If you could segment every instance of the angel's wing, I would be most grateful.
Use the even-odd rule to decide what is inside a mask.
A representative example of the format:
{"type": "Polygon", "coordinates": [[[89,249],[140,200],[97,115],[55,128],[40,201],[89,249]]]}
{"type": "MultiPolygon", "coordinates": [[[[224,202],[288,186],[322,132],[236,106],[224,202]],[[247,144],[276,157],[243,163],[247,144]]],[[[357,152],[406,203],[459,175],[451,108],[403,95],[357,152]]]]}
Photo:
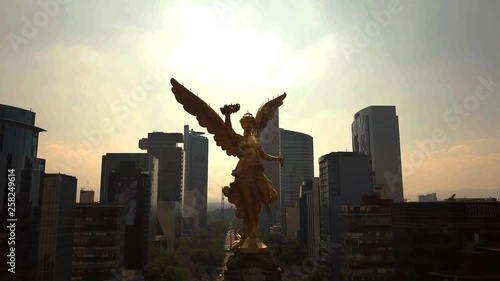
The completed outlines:
{"type": "Polygon", "coordinates": [[[267,125],[269,121],[273,118],[279,106],[281,106],[286,96],[286,93],[285,93],[275,98],[274,99],[269,101],[260,107],[256,115],[256,122],[255,127],[257,135],[258,136],[260,136],[260,134],[267,125]]]}
{"type": "Polygon", "coordinates": [[[196,117],[200,126],[206,128],[209,133],[213,134],[217,145],[226,151],[227,155],[236,156],[237,150],[237,145],[236,140],[238,136],[234,131],[230,130],[230,133],[226,130],[224,121],[220,117],[214,110],[201,99],[172,78],[170,81],[172,86],[172,90],[178,102],[182,104],[185,110],[196,117]]]}

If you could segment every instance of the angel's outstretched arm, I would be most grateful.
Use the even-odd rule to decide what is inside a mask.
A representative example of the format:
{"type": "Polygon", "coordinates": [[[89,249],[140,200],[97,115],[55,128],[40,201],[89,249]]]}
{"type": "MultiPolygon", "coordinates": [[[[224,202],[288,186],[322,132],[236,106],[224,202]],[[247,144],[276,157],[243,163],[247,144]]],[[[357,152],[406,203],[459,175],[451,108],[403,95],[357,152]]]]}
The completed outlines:
{"type": "Polygon", "coordinates": [[[259,150],[259,155],[263,160],[274,161],[279,161],[281,165],[283,163],[284,157],[280,155],[281,156],[274,156],[267,153],[260,147],[259,150]]]}

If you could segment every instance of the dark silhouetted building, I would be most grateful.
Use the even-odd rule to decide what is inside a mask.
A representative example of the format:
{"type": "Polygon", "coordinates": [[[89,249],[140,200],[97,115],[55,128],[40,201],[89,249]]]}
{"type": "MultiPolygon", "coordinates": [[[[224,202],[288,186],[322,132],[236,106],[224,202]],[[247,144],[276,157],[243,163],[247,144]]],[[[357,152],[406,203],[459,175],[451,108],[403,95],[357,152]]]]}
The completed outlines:
{"type": "Polygon", "coordinates": [[[76,201],[77,181],[76,177],[60,174],[45,174],[44,179],[44,187],[42,203],[40,230],[40,240],[38,252],[38,272],[36,281],[65,281],[69,280],[71,276],[73,245],[74,223],[75,207],[76,201]]]}
{"type": "Polygon", "coordinates": [[[126,206],[118,204],[106,204],[95,203],[91,204],[76,204],[76,208],[73,245],[72,274],[71,281],[99,280],[122,280],[116,277],[121,276],[124,254],[125,232],[125,222],[126,206]]]}
{"type": "Polygon", "coordinates": [[[280,153],[285,158],[283,167],[281,167],[280,184],[280,205],[281,211],[283,232],[285,236],[294,232],[287,229],[287,215],[286,208],[295,208],[299,201],[300,191],[300,187],[303,181],[312,180],[314,176],[313,138],[311,136],[298,132],[281,129],[280,138],[280,153]]]}
{"type": "Polygon", "coordinates": [[[363,195],[371,195],[373,192],[373,186],[371,162],[370,157],[364,154],[352,152],[333,152],[319,157],[319,166],[320,172],[319,176],[320,202],[320,231],[321,247],[319,264],[322,275],[329,280],[340,280],[341,258],[339,246],[343,238],[343,229],[340,220],[341,206],[361,204],[363,195]]]}
{"type": "Polygon", "coordinates": [[[156,181],[158,161],[155,157],[148,156],[153,157],[151,171],[141,169],[136,167],[135,162],[129,161],[124,161],[120,162],[120,168],[111,172],[109,176],[108,193],[108,198],[107,202],[126,205],[125,224],[125,247],[124,260],[123,264],[125,269],[141,269],[149,260],[149,256],[153,248],[156,235],[157,209],[157,186],[158,182],[156,181]]]}
{"type": "MultiPolygon", "coordinates": [[[[453,276],[474,276],[478,278],[487,275],[499,276],[498,264],[491,263],[499,260],[494,257],[500,247],[500,202],[471,200],[451,200],[447,201],[408,203],[398,203],[393,205],[392,212],[394,243],[394,249],[397,280],[419,281],[438,280],[445,280],[444,274],[456,274],[453,276]],[[464,267],[464,259],[468,259],[472,263],[464,267]],[[480,267],[474,261],[485,261],[480,267]],[[490,259],[486,256],[489,250],[490,259]],[[464,256],[464,250],[469,253],[464,256]],[[473,255],[477,253],[477,258],[473,255]]],[[[500,280],[500,279],[475,279],[459,278],[458,280],[500,280]]]]}
{"type": "Polygon", "coordinates": [[[391,211],[392,199],[381,199],[378,193],[371,196],[364,196],[361,205],[354,205],[342,206],[341,217],[341,221],[343,230],[342,249],[341,259],[342,263],[341,276],[343,281],[399,281],[394,279],[394,258],[392,244],[392,232],[391,211]]]}
{"type": "Polygon", "coordinates": [[[207,205],[208,183],[208,141],[203,132],[197,132],[190,130],[188,125],[184,125],[184,146],[185,160],[183,202],[183,234],[192,234],[200,227],[205,227],[207,224],[207,205]]]}
{"type": "Polygon", "coordinates": [[[303,182],[300,188],[300,201],[299,205],[300,209],[300,221],[299,240],[302,246],[306,248],[310,257],[314,257],[315,255],[316,248],[320,241],[319,218],[319,178],[317,176],[312,180],[308,180],[303,182]]]}
{"type": "Polygon", "coordinates": [[[0,218],[1,223],[0,236],[0,251],[2,255],[0,259],[0,280],[22,280],[31,281],[36,280],[36,271],[39,243],[41,207],[43,188],[43,176],[45,169],[45,160],[37,158],[37,153],[39,133],[45,130],[35,126],[35,112],[5,105],[0,105],[0,169],[3,173],[0,179],[0,218]],[[12,267],[6,263],[12,259],[6,255],[15,254],[15,275],[7,270],[12,267]],[[15,245],[7,241],[11,233],[9,225],[15,225],[15,245]],[[15,212],[8,206],[9,198],[15,198],[15,212]],[[15,246],[14,254],[9,250],[15,246]],[[9,182],[15,183],[9,187],[9,182]]]}
{"type": "Polygon", "coordinates": [[[153,164],[153,159],[156,157],[150,156],[146,153],[108,153],[102,156],[101,178],[100,187],[100,202],[104,203],[108,202],[108,198],[114,198],[114,195],[108,196],[109,175],[110,175],[112,171],[119,169],[121,161],[131,161],[135,163],[135,166],[143,171],[150,171],[153,164]]]}
{"type": "Polygon", "coordinates": [[[381,193],[382,199],[392,199],[396,202],[404,202],[401,163],[401,152],[400,147],[399,124],[395,106],[371,106],[357,112],[354,116],[354,120],[352,124],[352,143],[353,151],[370,155],[372,162],[372,167],[375,174],[375,185],[382,187],[381,193]]]}
{"type": "Polygon", "coordinates": [[[475,281],[500,280],[500,269],[498,266],[500,263],[500,247],[492,247],[477,240],[473,242],[468,242],[458,254],[459,256],[459,270],[454,270],[436,271],[430,272],[427,280],[432,281],[452,280],[475,281]]]}
{"type": "Polygon", "coordinates": [[[144,138],[139,141],[139,148],[145,150],[150,154],[157,158],[159,162],[158,175],[158,201],[174,201],[181,202],[183,175],[183,148],[176,146],[180,143],[183,143],[183,137],[182,133],[174,133],[155,132],[151,133],[148,133],[148,138],[144,138]]]}
{"type": "MultiPolygon", "coordinates": [[[[183,160],[183,148],[178,146],[179,143],[183,143],[183,137],[182,133],[172,133],[154,132],[148,134],[148,138],[141,139],[139,142],[139,148],[146,149],[148,153],[152,155],[158,159],[158,208],[169,205],[167,213],[163,213],[158,209],[157,241],[164,246],[171,242],[176,248],[179,244],[182,224],[182,219],[169,220],[173,216],[181,213],[182,209],[183,160]],[[178,208],[178,210],[170,210],[172,206],[178,208]],[[168,223],[164,222],[168,217],[168,223]]],[[[173,247],[169,247],[168,250],[173,250],[173,247]]]]}
{"type": "Polygon", "coordinates": [[[95,194],[94,190],[82,190],[84,189],[80,190],[80,196],[79,203],[94,203],[94,198],[95,194]]]}

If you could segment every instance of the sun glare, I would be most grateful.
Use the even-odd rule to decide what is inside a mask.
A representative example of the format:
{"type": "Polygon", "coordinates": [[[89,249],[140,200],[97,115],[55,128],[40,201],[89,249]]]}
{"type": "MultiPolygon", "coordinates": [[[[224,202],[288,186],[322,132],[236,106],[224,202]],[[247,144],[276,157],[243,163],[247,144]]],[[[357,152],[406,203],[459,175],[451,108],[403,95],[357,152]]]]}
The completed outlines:
{"type": "Polygon", "coordinates": [[[218,17],[214,10],[185,3],[181,10],[186,12],[184,19],[188,27],[187,32],[171,54],[166,58],[166,62],[174,67],[177,72],[198,76],[203,83],[221,86],[254,87],[272,84],[274,79],[278,78],[278,74],[273,67],[283,55],[284,47],[271,33],[261,33],[250,30],[240,29],[236,27],[231,27],[218,17]]]}

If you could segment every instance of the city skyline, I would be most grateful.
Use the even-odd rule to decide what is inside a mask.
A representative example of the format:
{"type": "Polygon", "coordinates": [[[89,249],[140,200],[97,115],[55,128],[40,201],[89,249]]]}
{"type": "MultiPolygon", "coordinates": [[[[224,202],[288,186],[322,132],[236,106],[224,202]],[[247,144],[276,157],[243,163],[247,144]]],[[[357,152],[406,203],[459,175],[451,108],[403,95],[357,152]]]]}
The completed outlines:
{"type": "MultiPolygon", "coordinates": [[[[14,48],[9,34],[23,35],[24,18],[33,23],[33,15],[45,10],[35,3],[31,6],[5,2],[6,9],[0,11],[5,23],[0,29],[4,36],[0,46],[0,55],[6,59],[0,70],[0,90],[2,103],[26,109],[32,108],[37,115],[37,125],[47,130],[40,135],[38,158],[47,159],[46,172],[71,174],[79,178],[79,187],[93,188],[99,197],[100,157],[107,153],[140,152],[136,142],[150,131],[179,132],[186,123],[201,131],[194,118],[179,107],[170,91],[169,80],[172,76],[197,93],[215,109],[228,103],[240,103],[243,107],[232,119],[236,132],[242,132],[237,121],[247,110],[254,113],[261,103],[286,91],[288,96],[280,111],[280,128],[307,133],[314,138],[314,155],[323,155],[333,151],[351,150],[350,124],[355,113],[369,105],[396,105],[400,123],[401,147],[405,195],[418,195],[443,190],[453,194],[457,189],[472,188],[498,190],[500,169],[500,128],[494,124],[499,119],[500,61],[495,51],[500,41],[495,29],[499,20],[495,16],[499,3],[485,2],[469,5],[460,0],[446,10],[431,2],[399,1],[399,6],[390,8],[391,1],[348,3],[309,3],[298,1],[287,8],[280,3],[222,1],[224,5],[215,4],[199,5],[197,1],[179,1],[164,4],[111,1],[103,5],[70,1],[49,17],[49,22],[14,48]],[[378,23],[380,33],[372,36],[364,30],[373,23],[378,23]],[[145,95],[133,99],[135,86],[146,90],[145,95]],[[352,41],[363,37],[367,37],[362,47],[352,41]],[[425,28],[426,22],[434,22],[433,32],[425,28]],[[354,46],[355,53],[346,53],[346,46],[354,46]],[[258,12],[257,7],[266,8],[266,12],[258,12]],[[87,23],[100,28],[88,28],[87,23]]],[[[230,172],[236,163],[236,158],[230,161],[209,137],[209,201],[220,201],[220,187],[231,182],[230,172]]],[[[314,159],[314,175],[318,176],[318,159],[314,159]]]]}

